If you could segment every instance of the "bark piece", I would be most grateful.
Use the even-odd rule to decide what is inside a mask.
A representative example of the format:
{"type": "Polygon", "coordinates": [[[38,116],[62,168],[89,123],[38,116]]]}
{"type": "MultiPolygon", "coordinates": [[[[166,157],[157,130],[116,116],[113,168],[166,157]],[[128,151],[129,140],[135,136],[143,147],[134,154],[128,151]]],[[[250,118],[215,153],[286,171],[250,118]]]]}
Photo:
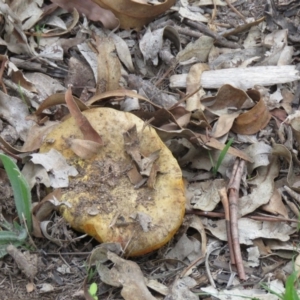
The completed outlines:
{"type": "MultiPolygon", "coordinates": [[[[300,79],[299,73],[292,64],[285,66],[265,66],[246,68],[236,68],[206,71],[202,73],[200,85],[204,88],[219,88],[225,84],[230,84],[236,86],[240,86],[245,89],[252,88],[256,85],[267,86],[295,81],[300,79]]],[[[186,84],[187,74],[182,74],[178,75],[174,75],[170,77],[170,88],[185,88],[186,84]]]]}

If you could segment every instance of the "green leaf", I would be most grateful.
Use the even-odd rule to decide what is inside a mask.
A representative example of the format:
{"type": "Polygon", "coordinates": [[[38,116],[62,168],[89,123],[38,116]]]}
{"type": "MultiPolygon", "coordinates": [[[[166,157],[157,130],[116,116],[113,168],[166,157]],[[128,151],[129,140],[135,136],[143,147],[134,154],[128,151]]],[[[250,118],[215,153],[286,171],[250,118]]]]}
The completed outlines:
{"type": "Polygon", "coordinates": [[[16,241],[20,242],[24,242],[25,241],[27,237],[27,233],[25,228],[22,228],[22,230],[18,232],[14,231],[0,231],[0,244],[2,245],[7,244],[7,245],[16,241]]]}
{"type": "Polygon", "coordinates": [[[91,296],[92,296],[96,295],[97,291],[98,288],[96,283],[92,283],[89,288],[89,292],[91,296]]]}
{"type": "Polygon", "coordinates": [[[7,253],[6,249],[8,245],[12,244],[13,245],[16,247],[17,247],[23,244],[27,237],[27,232],[25,228],[22,228],[19,232],[13,231],[0,231],[0,258],[4,257],[7,253]]]}
{"type": "Polygon", "coordinates": [[[18,168],[16,164],[11,158],[4,154],[0,153],[0,159],[1,159],[9,179],[13,190],[15,204],[20,222],[22,222],[24,215],[29,233],[32,231],[31,204],[31,195],[29,186],[26,180],[23,175],[18,168]]]}
{"type": "MultiPolygon", "coordinates": [[[[0,259],[2,258],[8,254],[6,250],[7,246],[9,245],[7,244],[3,245],[0,245],[0,259]]],[[[24,243],[22,242],[14,242],[9,244],[13,244],[16,247],[18,247],[22,245],[24,243]]]]}

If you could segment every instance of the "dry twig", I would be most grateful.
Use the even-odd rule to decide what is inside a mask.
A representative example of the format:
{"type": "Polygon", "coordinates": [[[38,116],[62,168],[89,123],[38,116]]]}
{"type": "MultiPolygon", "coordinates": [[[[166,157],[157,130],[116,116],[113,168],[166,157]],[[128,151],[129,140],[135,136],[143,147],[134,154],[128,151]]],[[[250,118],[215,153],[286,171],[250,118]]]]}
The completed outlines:
{"type": "Polygon", "coordinates": [[[242,280],[246,280],[246,277],[243,264],[240,246],[239,242],[238,227],[238,209],[239,189],[241,180],[245,165],[245,161],[236,159],[231,177],[228,188],[229,192],[229,199],[230,217],[231,233],[233,245],[234,254],[235,258],[235,264],[237,268],[239,277],[242,280]]]}
{"type": "Polygon", "coordinates": [[[221,198],[221,202],[222,202],[225,214],[225,218],[227,237],[228,245],[230,254],[230,258],[231,264],[235,264],[235,259],[233,250],[232,237],[230,227],[230,220],[229,203],[227,195],[227,192],[225,187],[224,187],[218,191],[221,198]]]}
{"type": "MultiPolygon", "coordinates": [[[[240,48],[240,45],[234,42],[229,41],[225,38],[222,36],[216,33],[211,30],[205,25],[199,22],[196,22],[184,19],[186,20],[182,21],[187,25],[198,30],[203,33],[203,34],[211,37],[215,39],[218,44],[222,46],[235,49],[240,48]]],[[[174,14],[174,16],[175,18],[180,20],[180,16],[178,14],[174,14]]]]}
{"type": "MultiPolygon", "coordinates": [[[[245,217],[254,220],[260,221],[279,222],[283,222],[300,223],[300,221],[296,219],[292,219],[279,217],[274,216],[260,215],[248,215],[245,217]]],[[[187,209],[186,214],[195,214],[201,216],[213,218],[225,218],[225,213],[223,212],[211,212],[195,210],[188,210],[187,209]]]]}
{"type": "Polygon", "coordinates": [[[297,193],[287,186],[284,186],[284,190],[294,199],[299,203],[300,203],[300,194],[298,193],[297,193]]]}
{"type": "Polygon", "coordinates": [[[7,57],[3,55],[2,58],[2,60],[0,70],[0,83],[2,87],[4,93],[7,94],[7,90],[5,85],[3,81],[3,74],[5,69],[7,65],[8,58],[7,57]]]}
{"type": "Polygon", "coordinates": [[[225,0],[228,6],[229,7],[245,22],[243,23],[247,23],[245,16],[241,13],[233,6],[229,0],[225,0]]]}

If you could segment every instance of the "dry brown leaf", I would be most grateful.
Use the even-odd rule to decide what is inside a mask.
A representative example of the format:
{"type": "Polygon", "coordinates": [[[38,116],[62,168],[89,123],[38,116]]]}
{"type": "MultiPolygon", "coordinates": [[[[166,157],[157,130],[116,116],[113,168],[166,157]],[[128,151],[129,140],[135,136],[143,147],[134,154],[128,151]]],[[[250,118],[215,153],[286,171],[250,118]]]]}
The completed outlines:
{"type": "MultiPolygon", "coordinates": [[[[5,30],[6,32],[4,37],[7,47],[11,52],[19,54],[24,53],[28,54],[33,55],[33,52],[28,43],[27,38],[23,30],[23,26],[22,21],[15,13],[8,4],[2,1],[0,4],[0,12],[5,21],[5,30]]],[[[20,5],[25,4],[17,1],[15,3],[20,5]]]]}
{"type": "Polygon", "coordinates": [[[277,108],[274,109],[270,111],[270,112],[272,116],[276,118],[281,122],[285,121],[287,117],[287,114],[285,110],[277,108]]]}
{"type": "Polygon", "coordinates": [[[248,108],[249,106],[253,106],[253,102],[246,92],[229,84],[224,84],[218,91],[217,95],[212,97],[208,97],[201,100],[201,102],[206,108],[208,110],[214,114],[219,116],[225,113],[229,113],[233,110],[238,110],[242,108],[248,108]]]}
{"type": "Polygon", "coordinates": [[[133,185],[139,185],[143,179],[142,175],[140,173],[137,168],[135,164],[134,163],[131,167],[131,169],[126,173],[130,181],[133,185]]]}
{"type": "Polygon", "coordinates": [[[91,158],[98,153],[102,145],[97,142],[90,140],[76,139],[70,138],[66,140],[71,150],[79,157],[83,159],[89,159],[91,158]]]}
{"type": "MultiPolygon", "coordinates": [[[[75,57],[70,57],[69,61],[68,62],[68,74],[64,81],[65,86],[73,85],[73,93],[74,94],[79,97],[82,95],[83,90],[87,87],[95,87],[96,83],[96,78],[95,80],[94,74],[91,67],[83,60],[75,57]]],[[[85,102],[87,101],[82,101],[85,102]]]]}
{"type": "Polygon", "coordinates": [[[240,112],[233,112],[235,113],[221,115],[215,125],[213,133],[213,137],[218,138],[228,133],[230,130],[235,120],[240,114],[240,112]]]}
{"type": "Polygon", "coordinates": [[[300,146],[300,119],[299,117],[295,117],[297,118],[293,118],[290,122],[290,125],[292,129],[295,139],[297,142],[297,148],[299,152],[300,146]]]}
{"type": "Polygon", "coordinates": [[[72,94],[71,87],[69,87],[65,95],[65,100],[67,104],[71,114],[76,121],[77,125],[82,133],[84,138],[84,139],[96,142],[100,145],[103,145],[102,139],[98,132],[92,127],[88,120],[82,113],[77,105],[76,101],[73,98],[72,94]]]}
{"type": "Polygon", "coordinates": [[[191,183],[188,187],[188,191],[193,195],[191,199],[191,205],[192,203],[194,209],[198,209],[204,211],[213,211],[220,201],[220,196],[218,192],[220,189],[226,186],[224,179],[212,179],[214,180],[209,180],[201,182],[197,182],[191,183]]]}
{"type": "MultiPolygon", "coordinates": [[[[207,64],[199,63],[193,65],[190,70],[187,77],[187,87],[186,92],[187,94],[191,94],[201,87],[201,78],[202,72],[209,70],[209,66],[207,64]]],[[[206,94],[205,93],[202,88],[199,91],[194,94],[186,100],[186,110],[191,111],[193,111],[199,109],[204,110],[205,106],[200,102],[201,97],[206,94]]]]}
{"type": "Polygon", "coordinates": [[[171,7],[175,2],[175,0],[166,0],[161,2],[157,0],[156,4],[149,4],[149,1],[139,0],[116,0],[112,1],[108,0],[92,0],[100,6],[113,12],[115,16],[119,19],[120,23],[120,28],[127,29],[131,28],[140,29],[151,21],[157,16],[163,13],[171,7]]]}
{"type": "MultiPolygon", "coordinates": [[[[134,114],[142,119],[147,120],[151,120],[150,124],[153,126],[162,128],[167,125],[171,122],[175,127],[177,130],[180,126],[177,124],[175,116],[169,111],[165,109],[161,108],[153,112],[148,112],[140,110],[140,111],[133,112],[134,114]]],[[[179,118],[182,116],[178,116],[179,118]]]]}
{"type": "Polygon", "coordinates": [[[118,56],[121,61],[131,73],[135,73],[135,68],[134,68],[132,59],[130,51],[128,46],[124,39],[122,38],[118,35],[110,31],[109,33],[109,37],[110,35],[114,41],[116,49],[118,56]]]}
{"type": "Polygon", "coordinates": [[[33,83],[32,83],[27,79],[26,78],[23,73],[19,70],[15,71],[12,71],[11,78],[13,82],[21,86],[27,90],[32,92],[37,93],[37,91],[33,83]]]}
{"type": "MultiPolygon", "coordinates": [[[[65,104],[65,94],[63,93],[57,93],[50,96],[43,101],[39,107],[35,112],[35,115],[39,115],[46,109],[53,106],[61,104],[65,104]]],[[[81,100],[74,96],[73,97],[81,111],[87,110],[88,108],[81,100]]]]}
{"type": "Polygon", "coordinates": [[[50,200],[54,198],[59,199],[61,198],[61,189],[57,189],[47,195],[46,197],[42,199],[43,200],[33,207],[32,212],[33,216],[35,216],[37,221],[43,221],[47,219],[51,214],[53,211],[54,207],[53,203],[48,200],[50,200]]]}
{"type": "Polygon", "coordinates": [[[150,80],[143,79],[141,76],[133,75],[135,74],[131,74],[127,76],[128,87],[131,89],[139,91],[148,98],[157,105],[164,108],[170,108],[177,104],[178,102],[178,98],[168,93],[164,92],[153,84],[150,80]]]}
{"type": "Polygon", "coordinates": [[[141,162],[141,174],[146,176],[150,176],[151,171],[154,166],[155,161],[159,158],[160,149],[157,150],[149,154],[149,156],[143,158],[141,162]]]}
{"type": "Polygon", "coordinates": [[[155,188],[155,184],[157,176],[157,175],[159,172],[159,167],[155,164],[153,164],[147,181],[147,185],[148,187],[153,189],[155,188]]]}
{"type": "Polygon", "coordinates": [[[190,121],[191,113],[189,112],[177,118],[176,119],[176,123],[181,127],[186,127],[189,123],[190,121]]]}
{"type": "MultiPolygon", "coordinates": [[[[121,258],[114,253],[109,251],[108,250],[106,255],[107,259],[113,262],[113,267],[110,269],[105,265],[98,262],[97,267],[98,274],[100,275],[101,280],[105,283],[113,286],[122,287],[121,293],[122,297],[126,300],[157,300],[151,294],[147,288],[146,281],[140,268],[136,262],[131,261],[121,258]]],[[[103,258],[106,256],[102,254],[103,258]]]]}
{"type": "Polygon", "coordinates": [[[257,168],[257,176],[253,179],[248,181],[249,186],[252,186],[252,190],[248,195],[242,196],[239,200],[239,211],[242,216],[253,212],[259,207],[265,204],[269,203],[270,200],[274,192],[275,188],[274,179],[278,176],[280,168],[278,160],[274,156],[269,166],[262,166],[257,168]]]}
{"type": "Polygon", "coordinates": [[[184,49],[179,52],[178,53],[176,57],[177,61],[180,62],[186,61],[194,57],[199,61],[204,62],[206,62],[208,58],[209,53],[213,45],[214,39],[210,37],[204,35],[194,42],[190,42],[184,49]]]}
{"type": "Polygon", "coordinates": [[[299,181],[297,184],[296,177],[294,171],[293,160],[291,152],[283,145],[279,144],[273,143],[272,155],[275,155],[281,157],[288,163],[288,167],[287,182],[289,187],[295,191],[299,193],[300,191],[299,181]]]}
{"type": "Polygon", "coordinates": [[[21,149],[22,152],[31,152],[36,150],[39,149],[43,141],[45,135],[49,133],[53,128],[55,126],[59,123],[56,122],[48,121],[42,126],[40,126],[36,124],[32,126],[23,145],[21,149]]]}
{"type": "Polygon", "coordinates": [[[83,1],[79,0],[71,0],[73,1],[65,0],[51,0],[52,2],[57,4],[59,6],[69,11],[72,11],[74,7],[75,8],[76,8],[78,12],[85,15],[88,19],[95,21],[101,21],[105,28],[112,29],[116,28],[119,24],[119,23],[115,16],[114,15],[110,10],[106,10],[100,7],[91,0],[87,0],[83,1]]]}
{"type": "Polygon", "coordinates": [[[281,102],[281,106],[284,108],[288,115],[292,113],[292,106],[291,106],[294,99],[294,95],[292,91],[291,91],[287,88],[283,88],[282,91],[283,101],[281,102]]]}
{"type": "MultiPolygon", "coordinates": [[[[157,66],[159,61],[158,54],[162,51],[163,47],[164,38],[167,38],[174,43],[174,44],[179,52],[181,48],[180,40],[178,32],[174,28],[170,26],[166,26],[166,27],[152,31],[149,26],[139,43],[139,47],[142,53],[145,60],[152,60],[153,65],[157,66]]],[[[174,58],[175,61],[175,57],[174,58]]]]}
{"type": "Polygon", "coordinates": [[[6,141],[1,135],[0,137],[0,142],[6,151],[8,151],[8,153],[17,154],[24,153],[22,152],[26,152],[28,151],[23,151],[16,148],[12,146],[8,143],[6,141]]]}
{"type": "MultiPolygon", "coordinates": [[[[161,128],[156,128],[156,130],[160,137],[163,141],[166,141],[174,137],[182,137],[187,139],[194,143],[198,146],[204,146],[219,150],[223,150],[225,146],[226,145],[213,138],[209,138],[205,135],[196,133],[188,129],[174,130],[165,130],[161,128]]],[[[252,162],[252,158],[249,157],[249,155],[242,151],[234,148],[230,146],[227,153],[237,157],[239,157],[245,160],[245,161],[252,162]]]]}
{"type": "Polygon", "coordinates": [[[121,65],[119,60],[115,53],[114,54],[115,48],[114,40],[110,37],[96,37],[97,51],[98,51],[97,60],[98,64],[97,79],[97,93],[103,93],[103,92],[116,90],[120,88],[119,82],[121,75],[121,65]]]}
{"type": "Polygon", "coordinates": [[[281,194],[278,189],[275,188],[270,200],[268,204],[262,206],[261,209],[272,214],[276,215],[280,215],[284,217],[284,218],[288,218],[288,213],[287,209],[282,200],[282,198],[281,194]]]}
{"type": "MultiPolygon", "coordinates": [[[[271,118],[271,115],[263,100],[259,99],[257,103],[253,108],[237,117],[232,127],[232,130],[236,133],[241,134],[245,134],[249,135],[257,133],[260,130],[267,126],[271,118]]],[[[258,97],[257,92],[255,96],[257,99],[258,97]]],[[[254,89],[253,92],[255,92],[254,89]]]]}
{"type": "MultiPolygon", "coordinates": [[[[148,187],[154,188],[156,175],[158,171],[157,166],[153,163],[159,158],[159,154],[160,150],[155,151],[151,153],[147,157],[143,157],[140,151],[140,145],[139,138],[137,132],[136,126],[133,127],[124,133],[123,132],[125,150],[127,154],[129,154],[132,159],[136,164],[139,168],[140,175],[136,174],[137,170],[136,168],[132,168],[127,174],[131,182],[135,184],[142,183],[143,179],[141,175],[145,176],[150,177],[147,182],[148,187]]],[[[143,183],[146,181],[144,179],[143,183]]]]}
{"type": "Polygon", "coordinates": [[[72,22],[68,27],[67,29],[59,32],[51,32],[47,33],[35,32],[27,32],[28,35],[40,37],[54,37],[63,35],[70,32],[76,25],[78,23],[79,19],[79,14],[75,7],[74,9],[73,7],[72,12],[73,18],[72,22]]]}
{"type": "Polygon", "coordinates": [[[143,96],[142,96],[131,90],[121,89],[117,90],[108,91],[100,94],[95,94],[91,99],[86,102],[86,105],[90,106],[94,104],[95,102],[107,100],[109,98],[116,98],[118,99],[114,101],[122,101],[125,97],[138,98],[138,99],[146,101],[150,103],[157,108],[159,108],[159,106],[157,106],[148,99],[143,96]]]}
{"type": "Polygon", "coordinates": [[[270,161],[271,151],[272,153],[272,147],[261,140],[260,142],[255,142],[245,149],[245,151],[252,159],[253,160],[251,164],[247,164],[247,168],[248,174],[252,174],[253,170],[261,166],[265,166],[269,165],[270,161]]]}
{"type": "Polygon", "coordinates": [[[139,167],[141,170],[142,162],[142,156],[140,152],[140,144],[137,132],[136,126],[134,126],[128,130],[124,133],[123,132],[124,144],[124,148],[126,152],[139,167]]]}

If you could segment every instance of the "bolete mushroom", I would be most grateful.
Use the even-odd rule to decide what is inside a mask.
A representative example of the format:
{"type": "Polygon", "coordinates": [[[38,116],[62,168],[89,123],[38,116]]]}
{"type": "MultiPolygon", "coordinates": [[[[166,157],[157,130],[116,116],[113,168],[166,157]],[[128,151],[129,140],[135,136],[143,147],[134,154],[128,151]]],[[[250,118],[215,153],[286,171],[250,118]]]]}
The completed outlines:
{"type": "Polygon", "coordinates": [[[132,256],[142,255],[157,249],[167,243],[174,235],[182,222],[185,209],[185,197],[181,170],[168,148],[160,139],[155,130],[149,126],[145,126],[144,122],[133,114],[108,108],[95,108],[82,112],[94,129],[100,134],[104,144],[89,158],[80,158],[70,147],[69,141],[73,139],[77,141],[84,137],[73,117],[66,120],[59,125],[47,135],[40,149],[42,153],[47,152],[52,148],[60,151],[68,163],[76,167],[79,174],[75,177],[70,178],[69,187],[64,189],[60,200],[68,203],[72,206],[62,205],[61,210],[62,215],[75,230],[89,234],[100,242],[119,242],[127,255],[132,256]],[[156,171],[156,177],[152,175],[152,186],[145,184],[138,187],[130,181],[129,171],[135,168],[136,164],[128,151],[126,135],[135,125],[137,134],[139,151],[143,159],[149,157],[154,153],[158,154],[152,166],[156,171]]]}

